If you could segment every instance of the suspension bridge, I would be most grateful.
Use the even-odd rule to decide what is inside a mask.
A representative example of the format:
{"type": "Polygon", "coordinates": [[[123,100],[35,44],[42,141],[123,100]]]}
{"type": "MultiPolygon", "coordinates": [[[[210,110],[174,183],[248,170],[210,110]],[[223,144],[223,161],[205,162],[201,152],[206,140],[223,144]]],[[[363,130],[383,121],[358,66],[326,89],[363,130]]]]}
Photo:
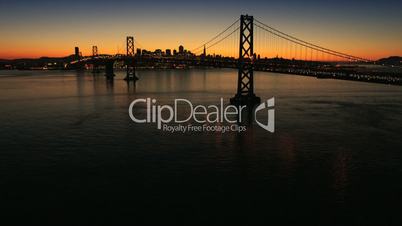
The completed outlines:
{"type": "Polygon", "coordinates": [[[234,104],[248,104],[253,105],[261,101],[254,93],[254,70],[313,76],[320,78],[332,78],[364,81],[397,84],[402,84],[401,77],[375,71],[356,71],[356,65],[366,64],[375,64],[372,60],[334,50],[309,42],[288,34],[264,23],[250,15],[241,15],[240,17],[216,35],[193,49],[182,54],[163,56],[159,54],[146,56],[136,53],[134,47],[138,43],[133,36],[126,37],[126,54],[118,54],[111,56],[103,56],[98,53],[98,46],[93,46],[92,56],[79,58],[69,64],[70,67],[80,67],[90,64],[94,72],[98,72],[100,67],[105,68],[107,79],[113,79],[114,75],[113,70],[115,62],[121,61],[126,69],[126,80],[130,82],[138,79],[135,70],[136,66],[149,62],[174,66],[178,65],[193,66],[238,68],[237,94],[230,100],[234,104]]]}

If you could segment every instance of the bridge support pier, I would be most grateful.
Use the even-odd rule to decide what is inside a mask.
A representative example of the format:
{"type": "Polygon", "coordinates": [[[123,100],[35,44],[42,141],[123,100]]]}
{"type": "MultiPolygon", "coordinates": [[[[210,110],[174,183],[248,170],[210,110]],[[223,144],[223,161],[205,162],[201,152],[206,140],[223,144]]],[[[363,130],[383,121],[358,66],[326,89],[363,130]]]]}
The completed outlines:
{"type": "Polygon", "coordinates": [[[99,65],[97,63],[93,63],[92,68],[92,72],[94,75],[99,73],[100,72],[99,65]]]}
{"type": "Polygon", "coordinates": [[[114,60],[107,60],[105,63],[105,75],[108,80],[113,80],[114,76],[115,76],[114,71],[114,60]]]}
{"type": "Polygon", "coordinates": [[[245,105],[251,108],[260,103],[261,99],[254,94],[254,79],[253,74],[254,64],[253,41],[253,16],[241,15],[240,22],[240,44],[239,48],[238,71],[238,77],[237,92],[235,96],[229,100],[232,105],[240,106],[245,105]]]}

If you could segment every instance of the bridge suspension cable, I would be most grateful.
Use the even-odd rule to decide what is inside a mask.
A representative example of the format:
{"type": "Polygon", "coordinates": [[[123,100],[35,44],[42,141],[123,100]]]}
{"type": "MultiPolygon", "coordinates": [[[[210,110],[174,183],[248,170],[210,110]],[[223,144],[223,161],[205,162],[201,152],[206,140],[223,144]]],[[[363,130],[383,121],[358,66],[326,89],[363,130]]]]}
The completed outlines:
{"type": "Polygon", "coordinates": [[[239,19],[238,19],[235,21],[225,29],[221,32],[216,35],[212,38],[199,46],[198,47],[191,50],[191,52],[195,53],[203,51],[204,47],[207,49],[208,49],[216,45],[221,42],[228,37],[236,32],[239,28],[239,19]],[[234,27],[235,27],[233,31],[231,33],[230,30],[234,27]],[[230,32],[228,35],[224,35],[229,31],[230,32]],[[222,38],[221,38],[217,41],[216,41],[219,37],[224,37],[222,38]],[[211,43],[213,44],[210,44],[211,43]]]}
{"type": "MultiPolygon", "coordinates": [[[[326,48],[301,39],[283,32],[264,23],[254,18],[254,45],[255,43],[254,52],[259,60],[261,54],[264,58],[277,58],[309,61],[326,62],[343,62],[347,61],[356,62],[372,62],[371,60],[326,48]]],[[[218,55],[222,57],[238,57],[238,53],[240,33],[240,24],[238,19],[231,24],[212,38],[195,48],[191,50],[191,53],[198,55],[206,54],[207,55],[218,55]]]]}
{"type": "MultiPolygon", "coordinates": [[[[313,50],[315,50],[323,53],[332,55],[343,58],[352,59],[354,58],[345,57],[342,55],[330,52],[330,51],[323,50],[319,48],[313,47],[310,46],[298,41],[296,41],[284,36],[271,31],[264,28],[256,24],[254,25],[278,37],[291,42],[298,45],[309,48],[313,50]]],[[[297,54],[297,46],[294,46],[295,49],[294,50],[296,56],[297,54]]],[[[277,42],[278,42],[278,40],[274,40],[277,42]]],[[[277,48],[278,48],[278,46],[274,46],[277,48]]],[[[293,46],[291,47],[292,49],[293,47],[293,46]]],[[[290,50],[293,51],[293,49],[290,50]]],[[[280,39],[279,41],[281,41],[280,39]]]]}
{"type": "MultiPolygon", "coordinates": [[[[232,31],[231,32],[220,39],[207,46],[205,46],[205,50],[210,50],[211,48],[216,46],[221,43],[225,40],[227,39],[238,31],[239,31],[240,28],[238,27],[232,31]]],[[[194,53],[197,53],[203,51],[203,49],[201,49],[194,53]]]]}
{"type": "MultiPolygon", "coordinates": [[[[307,48],[311,50],[313,50],[326,54],[349,60],[357,61],[370,62],[371,62],[371,60],[355,56],[337,51],[336,51],[316,45],[310,42],[305,41],[288,34],[285,33],[281,31],[263,23],[256,19],[255,20],[256,23],[253,25],[275,36],[280,38],[298,45],[301,47],[305,47],[306,49],[305,55],[308,55],[307,50],[307,48]]],[[[310,51],[310,55],[312,54],[310,51]]]]}
{"type": "Polygon", "coordinates": [[[143,45],[140,45],[142,44],[135,39],[134,42],[136,47],[142,49],[144,48],[143,45]]]}

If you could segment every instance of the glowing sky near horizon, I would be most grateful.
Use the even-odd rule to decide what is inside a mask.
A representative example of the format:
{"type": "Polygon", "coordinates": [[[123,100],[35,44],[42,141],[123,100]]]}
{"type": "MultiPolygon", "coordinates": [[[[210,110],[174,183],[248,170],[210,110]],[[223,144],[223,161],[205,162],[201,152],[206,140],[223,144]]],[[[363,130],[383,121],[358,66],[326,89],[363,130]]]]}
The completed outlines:
{"type": "Polygon", "coordinates": [[[389,0],[372,2],[366,1],[320,1],[316,0],[298,1],[257,1],[253,0],[241,1],[213,1],[209,0],[197,1],[180,1],[176,0],[166,1],[108,1],[98,0],[80,1],[76,0],[66,1],[53,0],[37,1],[18,0],[12,1],[0,0],[0,58],[15,58],[49,56],[64,56],[72,54],[75,46],[79,46],[84,55],[90,55],[92,46],[97,45],[100,53],[112,54],[125,52],[125,37],[133,34],[143,48],[151,50],[158,48],[165,49],[177,49],[180,44],[189,49],[195,48],[229,25],[241,15],[248,13],[263,22],[304,40],[339,51],[373,59],[395,55],[402,55],[402,1],[389,0]]]}

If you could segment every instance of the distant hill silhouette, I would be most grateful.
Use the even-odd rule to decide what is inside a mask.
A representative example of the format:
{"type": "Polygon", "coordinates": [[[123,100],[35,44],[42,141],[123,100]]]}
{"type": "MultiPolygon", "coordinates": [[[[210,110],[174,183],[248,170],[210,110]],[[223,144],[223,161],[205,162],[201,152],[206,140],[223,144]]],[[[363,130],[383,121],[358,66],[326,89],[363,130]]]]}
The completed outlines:
{"type": "Polygon", "coordinates": [[[391,57],[379,59],[377,62],[380,64],[387,65],[402,66],[402,57],[398,56],[391,56],[391,57]]]}

